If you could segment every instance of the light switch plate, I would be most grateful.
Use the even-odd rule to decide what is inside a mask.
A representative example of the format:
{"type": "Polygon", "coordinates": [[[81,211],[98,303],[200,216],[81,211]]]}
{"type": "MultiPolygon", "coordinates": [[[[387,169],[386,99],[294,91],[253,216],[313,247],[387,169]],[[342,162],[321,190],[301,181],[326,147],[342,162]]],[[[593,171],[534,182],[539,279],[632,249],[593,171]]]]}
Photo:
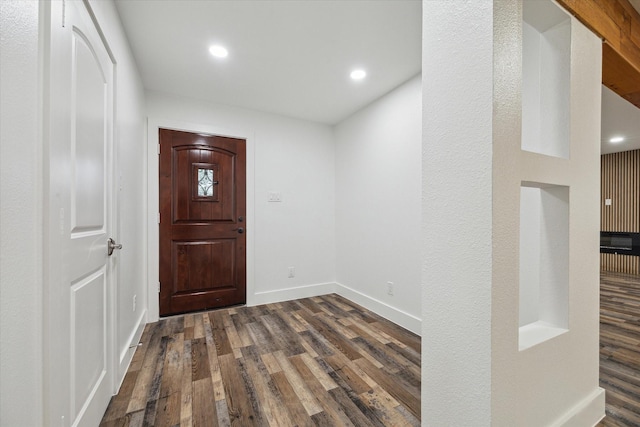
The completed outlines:
{"type": "Polygon", "coordinates": [[[270,191],[268,194],[268,202],[281,202],[282,200],[282,193],[279,191],[270,191]]]}

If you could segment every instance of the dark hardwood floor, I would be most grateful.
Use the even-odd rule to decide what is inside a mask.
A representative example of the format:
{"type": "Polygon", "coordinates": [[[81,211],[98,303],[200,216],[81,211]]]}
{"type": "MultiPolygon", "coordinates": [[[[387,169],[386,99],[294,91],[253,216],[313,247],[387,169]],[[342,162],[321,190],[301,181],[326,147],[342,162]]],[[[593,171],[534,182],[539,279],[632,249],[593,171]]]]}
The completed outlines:
{"type": "MultiPolygon", "coordinates": [[[[420,424],[420,338],[353,303],[336,295],[319,297],[253,307],[240,307],[168,318],[147,326],[119,394],[113,397],[101,426],[181,426],[222,425],[261,426],[316,425],[395,426],[420,424]]],[[[640,426],[640,276],[601,273],[600,338],[600,384],[606,391],[606,417],[599,427],[640,426]]]]}
{"type": "Polygon", "coordinates": [[[419,337],[337,295],[324,296],[253,307],[240,307],[168,318],[146,326],[142,339],[118,395],[113,397],[102,421],[101,426],[331,426],[420,426],[420,387],[421,361],[419,337]]]}
{"type": "Polygon", "coordinates": [[[606,418],[598,425],[603,427],[616,426],[640,426],[640,276],[635,276],[602,272],[601,277],[600,318],[600,384],[606,391],[606,418]]]}

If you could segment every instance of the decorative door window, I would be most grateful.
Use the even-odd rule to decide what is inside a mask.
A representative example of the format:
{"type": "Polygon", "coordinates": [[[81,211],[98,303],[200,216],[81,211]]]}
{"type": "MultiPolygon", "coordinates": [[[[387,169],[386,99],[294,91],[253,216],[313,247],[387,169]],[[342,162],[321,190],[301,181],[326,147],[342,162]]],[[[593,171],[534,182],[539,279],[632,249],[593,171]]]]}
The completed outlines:
{"type": "Polygon", "coordinates": [[[208,169],[198,168],[198,197],[213,197],[213,190],[214,174],[213,169],[208,169]]]}
{"type": "Polygon", "coordinates": [[[218,201],[218,193],[217,188],[219,183],[217,180],[219,176],[219,169],[217,164],[201,163],[194,163],[192,167],[193,179],[192,177],[193,187],[193,199],[199,199],[203,201],[218,201]]]}

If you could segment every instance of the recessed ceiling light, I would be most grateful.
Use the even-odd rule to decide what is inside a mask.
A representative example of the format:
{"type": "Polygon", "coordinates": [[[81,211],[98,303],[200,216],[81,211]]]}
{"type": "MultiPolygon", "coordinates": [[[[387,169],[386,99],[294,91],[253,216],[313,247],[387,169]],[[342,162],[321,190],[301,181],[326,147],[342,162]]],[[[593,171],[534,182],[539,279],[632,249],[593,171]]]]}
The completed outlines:
{"type": "Polygon", "coordinates": [[[355,69],[357,70],[352,71],[350,75],[351,78],[355,80],[361,80],[365,78],[366,77],[366,73],[364,70],[360,69],[355,69]]]}
{"type": "Polygon", "coordinates": [[[618,136],[610,138],[609,142],[612,143],[619,143],[624,141],[625,139],[625,138],[621,136],[618,136]]]}
{"type": "Polygon", "coordinates": [[[222,46],[218,45],[213,45],[209,48],[209,52],[214,56],[219,58],[223,58],[228,56],[228,52],[227,49],[222,46]]]}

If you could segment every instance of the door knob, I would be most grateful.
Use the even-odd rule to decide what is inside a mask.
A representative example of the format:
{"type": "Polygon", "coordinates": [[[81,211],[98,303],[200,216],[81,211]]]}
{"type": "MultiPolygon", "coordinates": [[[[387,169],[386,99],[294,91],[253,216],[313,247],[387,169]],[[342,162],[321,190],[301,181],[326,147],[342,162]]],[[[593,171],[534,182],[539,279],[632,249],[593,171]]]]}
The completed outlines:
{"type": "Polygon", "coordinates": [[[230,231],[236,231],[240,234],[243,234],[244,233],[244,229],[242,227],[236,228],[235,228],[230,231]]]}
{"type": "Polygon", "coordinates": [[[108,251],[108,256],[110,256],[112,255],[114,250],[117,249],[122,249],[122,244],[118,244],[111,238],[109,238],[107,243],[109,244],[107,245],[108,251]]]}

